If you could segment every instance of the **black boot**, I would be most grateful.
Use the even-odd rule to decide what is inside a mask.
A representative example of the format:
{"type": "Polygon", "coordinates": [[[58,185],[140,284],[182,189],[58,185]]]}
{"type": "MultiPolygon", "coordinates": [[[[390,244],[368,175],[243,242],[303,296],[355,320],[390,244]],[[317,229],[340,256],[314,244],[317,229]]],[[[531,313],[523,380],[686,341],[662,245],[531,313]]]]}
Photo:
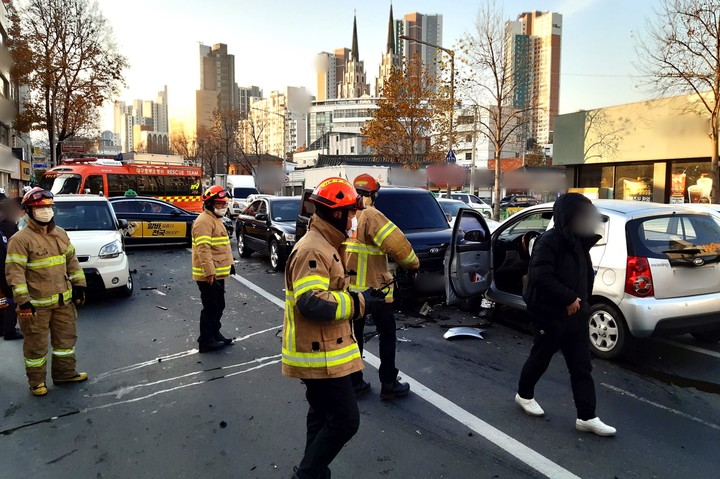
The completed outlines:
{"type": "Polygon", "coordinates": [[[219,331],[215,336],[215,338],[214,338],[217,342],[221,342],[225,345],[228,346],[233,344],[233,339],[224,337],[219,331]]]}
{"type": "Polygon", "coordinates": [[[353,384],[353,387],[356,398],[359,398],[370,392],[371,388],[371,384],[363,379],[358,382],[353,384]]]}
{"type": "Polygon", "coordinates": [[[16,330],[15,331],[7,333],[4,334],[4,339],[7,340],[19,340],[24,338],[23,334],[20,331],[16,330]]]}
{"type": "Polygon", "coordinates": [[[211,341],[213,342],[199,343],[199,352],[202,353],[220,350],[225,347],[225,343],[220,341],[211,341]]]}
{"type": "Polygon", "coordinates": [[[396,398],[403,397],[409,395],[410,387],[408,383],[403,383],[396,379],[393,383],[383,383],[382,385],[380,397],[383,400],[391,400],[396,398]]]}

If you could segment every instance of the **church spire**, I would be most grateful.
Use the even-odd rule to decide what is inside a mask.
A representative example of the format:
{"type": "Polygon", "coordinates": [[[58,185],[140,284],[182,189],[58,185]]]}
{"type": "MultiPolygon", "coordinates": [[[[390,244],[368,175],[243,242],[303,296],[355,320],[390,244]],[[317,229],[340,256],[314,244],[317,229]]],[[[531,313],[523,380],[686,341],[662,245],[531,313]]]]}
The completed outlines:
{"type": "Polygon", "coordinates": [[[395,54],[396,52],[395,42],[394,27],[393,11],[392,6],[392,2],[390,5],[390,12],[388,26],[388,30],[387,49],[386,53],[395,54]]]}
{"type": "Polygon", "coordinates": [[[351,53],[353,61],[359,61],[358,42],[357,33],[356,14],[354,14],[353,27],[353,35],[351,53]]]}

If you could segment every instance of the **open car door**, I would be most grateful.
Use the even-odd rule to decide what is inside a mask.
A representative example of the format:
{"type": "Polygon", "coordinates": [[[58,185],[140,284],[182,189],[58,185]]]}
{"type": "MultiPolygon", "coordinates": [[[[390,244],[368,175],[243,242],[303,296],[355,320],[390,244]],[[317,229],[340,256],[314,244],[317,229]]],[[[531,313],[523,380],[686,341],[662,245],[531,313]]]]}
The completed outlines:
{"type": "Polygon", "coordinates": [[[459,210],[455,220],[451,242],[446,251],[444,267],[446,290],[446,304],[454,304],[460,300],[482,295],[486,292],[491,283],[491,233],[482,213],[473,209],[463,209],[459,210]]]}

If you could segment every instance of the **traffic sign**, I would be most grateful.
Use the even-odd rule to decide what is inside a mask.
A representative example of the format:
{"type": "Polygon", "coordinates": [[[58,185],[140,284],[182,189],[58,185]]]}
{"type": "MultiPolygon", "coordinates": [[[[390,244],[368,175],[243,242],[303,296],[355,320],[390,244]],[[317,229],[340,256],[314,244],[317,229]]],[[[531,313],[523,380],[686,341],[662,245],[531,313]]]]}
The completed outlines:
{"type": "Polygon", "coordinates": [[[39,170],[40,169],[47,169],[48,167],[48,165],[43,163],[33,163],[33,169],[39,170]]]}
{"type": "Polygon", "coordinates": [[[453,150],[451,149],[450,149],[447,154],[445,158],[445,161],[448,163],[456,163],[456,156],[453,150]]]}

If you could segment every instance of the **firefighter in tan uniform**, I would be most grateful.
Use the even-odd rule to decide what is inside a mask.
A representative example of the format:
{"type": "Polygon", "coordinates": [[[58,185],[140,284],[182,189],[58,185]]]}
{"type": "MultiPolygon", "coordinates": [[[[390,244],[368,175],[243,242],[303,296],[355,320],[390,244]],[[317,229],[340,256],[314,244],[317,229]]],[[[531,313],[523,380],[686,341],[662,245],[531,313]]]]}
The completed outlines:
{"type": "Polygon", "coordinates": [[[197,282],[201,295],[202,308],[200,316],[200,335],[198,339],[200,353],[218,350],[232,343],[233,339],[224,337],[221,333],[221,319],[225,306],[225,278],[234,273],[234,262],[228,233],[222,220],[227,211],[228,193],[222,186],[214,185],[206,190],[202,196],[204,210],[194,222],[192,228],[192,278],[197,282]]]}
{"type": "MultiPolygon", "coordinates": [[[[357,274],[351,277],[350,291],[361,292],[369,288],[375,288],[387,293],[385,304],[371,315],[379,336],[379,354],[381,362],[379,370],[379,377],[381,384],[381,399],[387,400],[408,395],[410,389],[409,384],[398,382],[398,370],[395,365],[396,347],[396,326],[392,307],[394,277],[388,270],[388,255],[403,268],[415,272],[419,267],[419,261],[411,245],[399,228],[373,205],[381,185],[369,174],[362,174],[355,179],[354,186],[358,193],[364,200],[366,208],[357,215],[357,233],[344,243],[342,251],[348,271],[353,271],[357,274]]],[[[362,370],[352,375],[354,391],[359,396],[370,390],[370,384],[363,379],[362,370]]],[[[357,318],[353,323],[354,330],[361,352],[363,347],[364,318],[357,318]]]]}
{"type": "Polygon", "coordinates": [[[23,196],[22,205],[28,216],[26,227],[14,235],[9,242],[5,269],[7,281],[12,289],[20,326],[25,337],[23,348],[26,371],[32,395],[43,396],[47,394],[46,379],[46,358],[48,350],[48,332],[51,338],[52,352],[52,377],[55,384],[85,381],[88,376],[85,372],[77,373],[75,355],[77,306],[84,304],[86,283],[84,274],[66,232],[53,222],[53,194],[36,186],[23,196]]]}
{"type": "Polygon", "coordinates": [[[309,406],[307,421],[307,440],[304,456],[293,477],[301,479],[330,477],[329,464],[344,446],[356,433],[359,426],[359,410],[349,374],[362,370],[363,365],[358,346],[352,332],[351,321],[373,311],[374,307],[384,303],[384,298],[373,289],[358,293],[348,291],[348,281],[339,250],[346,237],[356,210],[363,205],[355,190],[349,182],[340,178],[327,178],[316,188],[310,198],[316,205],[316,211],[310,221],[307,234],[297,243],[288,259],[285,275],[286,300],[282,346],[282,372],[285,376],[301,379],[307,387],[306,396],[309,406]]]}

